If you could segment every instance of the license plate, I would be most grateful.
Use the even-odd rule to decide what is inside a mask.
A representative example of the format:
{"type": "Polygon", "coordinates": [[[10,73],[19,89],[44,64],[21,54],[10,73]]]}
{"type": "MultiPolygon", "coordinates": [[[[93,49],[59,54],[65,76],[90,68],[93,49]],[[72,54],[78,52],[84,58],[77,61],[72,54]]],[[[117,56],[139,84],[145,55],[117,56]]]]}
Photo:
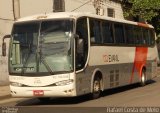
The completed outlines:
{"type": "Polygon", "coordinates": [[[36,96],[43,96],[44,95],[44,91],[42,90],[33,90],[33,95],[36,96]]]}

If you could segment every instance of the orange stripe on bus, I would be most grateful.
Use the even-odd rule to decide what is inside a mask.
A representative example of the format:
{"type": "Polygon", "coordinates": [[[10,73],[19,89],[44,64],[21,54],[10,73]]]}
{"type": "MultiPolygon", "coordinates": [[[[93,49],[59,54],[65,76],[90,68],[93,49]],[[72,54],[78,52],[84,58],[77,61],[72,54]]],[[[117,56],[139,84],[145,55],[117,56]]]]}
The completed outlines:
{"type": "Polygon", "coordinates": [[[135,54],[134,64],[133,65],[132,72],[130,80],[130,83],[132,83],[134,77],[134,73],[137,72],[138,72],[139,78],[141,78],[142,69],[146,64],[147,59],[148,49],[147,47],[136,47],[135,54]]]}
{"type": "Polygon", "coordinates": [[[138,26],[145,27],[149,28],[149,25],[144,23],[138,23],[138,26]]]}

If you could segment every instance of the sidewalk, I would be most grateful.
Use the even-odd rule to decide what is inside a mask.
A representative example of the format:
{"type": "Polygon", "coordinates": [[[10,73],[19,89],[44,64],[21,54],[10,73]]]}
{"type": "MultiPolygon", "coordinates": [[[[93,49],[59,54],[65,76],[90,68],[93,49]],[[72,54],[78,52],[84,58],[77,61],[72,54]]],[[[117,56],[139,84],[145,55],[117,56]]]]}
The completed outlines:
{"type": "Polygon", "coordinates": [[[0,100],[6,99],[11,97],[10,92],[10,90],[9,85],[5,85],[7,86],[0,86],[0,100]]]}

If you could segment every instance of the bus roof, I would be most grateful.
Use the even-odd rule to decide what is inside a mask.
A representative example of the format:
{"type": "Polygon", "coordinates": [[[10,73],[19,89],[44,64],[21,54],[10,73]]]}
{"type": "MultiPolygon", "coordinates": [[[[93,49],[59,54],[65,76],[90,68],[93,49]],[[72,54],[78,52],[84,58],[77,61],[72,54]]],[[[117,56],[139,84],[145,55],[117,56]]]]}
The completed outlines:
{"type": "Polygon", "coordinates": [[[73,12],[59,12],[57,13],[53,13],[41,14],[25,17],[21,18],[16,21],[16,23],[22,22],[33,21],[46,20],[55,19],[59,19],[72,18],[74,19],[85,16],[88,17],[100,19],[111,21],[115,22],[119,22],[129,24],[136,25],[144,27],[153,28],[153,26],[149,24],[142,23],[130,21],[124,19],[112,18],[113,17],[100,16],[95,14],[89,13],[73,12]]]}

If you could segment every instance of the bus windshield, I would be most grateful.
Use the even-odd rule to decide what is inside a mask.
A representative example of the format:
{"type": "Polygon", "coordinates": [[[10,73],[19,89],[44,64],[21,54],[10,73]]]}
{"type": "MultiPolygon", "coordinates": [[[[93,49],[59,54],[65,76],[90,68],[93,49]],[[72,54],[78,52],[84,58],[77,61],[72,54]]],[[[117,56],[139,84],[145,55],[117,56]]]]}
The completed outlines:
{"type": "Polygon", "coordinates": [[[35,73],[33,74],[40,73],[44,73],[53,74],[59,72],[68,72],[73,70],[73,55],[71,46],[71,38],[73,31],[73,21],[71,20],[52,20],[48,21],[37,22],[23,23],[18,23],[14,25],[12,35],[12,40],[10,54],[10,72],[13,73],[22,74],[20,75],[35,73]]]}

